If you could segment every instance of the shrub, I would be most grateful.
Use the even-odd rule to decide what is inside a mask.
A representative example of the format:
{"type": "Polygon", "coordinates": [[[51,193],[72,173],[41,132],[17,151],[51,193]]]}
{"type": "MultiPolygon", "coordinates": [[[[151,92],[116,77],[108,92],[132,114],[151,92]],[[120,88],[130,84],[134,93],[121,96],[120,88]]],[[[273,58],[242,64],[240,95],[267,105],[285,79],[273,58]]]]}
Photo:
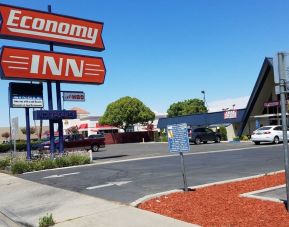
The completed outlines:
{"type": "Polygon", "coordinates": [[[44,159],[39,161],[41,162],[41,163],[43,167],[43,169],[51,169],[59,167],[57,166],[55,161],[51,159],[44,159]]]}
{"type": "Polygon", "coordinates": [[[0,170],[4,170],[6,167],[10,165],[11,158],[10,160],[10,158],[6,158],[1,160],[0,161],[0,170]]]}
{"type": "Polygon", "coordinates": [[[89,164],[90,162],[90,158],[86,156],[74,155],[70,155],[72,156],[68,156],[68,158],[70,166],[77,165],[89,164]]]}
{"type": "Polygon", "coordinates": [[[36,171],[46,169],[51,169],[55,168],[62,167],[77,165],[89,164],[90,162],[90,157],[81,155],[74,155],[59,157],[53,160],[49,159],[45,159],[30,161],[22,160],[18,159],[11,163],[11,170],[13,174],[19,174],[30,171],[36,171]]]}
{"type": "Polygon", "coordinates": [[[55,159],[55,164],[56,162],[57,167],[66,167],[70,165],[69,158],[67,157],[59,157],[55,159]]]}
{"type": "Polygon", "coordinates": [[[160,142],[160,136],[159,132],[154,132],[154,141],[156,142],[160,142]]]}
{"type": "Polygon", "coordinates": [[[31,171],[31,166],[30,162],[28,162],[24,160],[18,160],[14,161],[11,165],[11,170],[13,174],[20,174],[22,173],[31,171]]]}
{"type": "Polygon", "coordinates": [[[220,127],[221,140],[226,141],[227,139],[227,131],[225,127],[223,126],[220,127]]]}
{"type": "Polygon", "coordinates": [[[0,153],[2,153],[6,152],[10,150],[10,144],[0,144],[0,153]]]}
{"type": "Polygon", "coordinates": [[[239,137],[235,137],[234,136],[233,141],[240,141],[240,138],[239,137]]]}
{"type": "Polygon", "coordinates": [[[46,214],[48,215],[39,218],[39,227],[47,227],[52,226],[55,224],[55,220],[54,222],[53,217],[51,213],[50,215],[46,214]]]}
{"type": "Polygon", "coordinates": [[[244,135],[241,135],[240,138],[240,140],[247,141],[249,140],[248,136],[244,135]]]}

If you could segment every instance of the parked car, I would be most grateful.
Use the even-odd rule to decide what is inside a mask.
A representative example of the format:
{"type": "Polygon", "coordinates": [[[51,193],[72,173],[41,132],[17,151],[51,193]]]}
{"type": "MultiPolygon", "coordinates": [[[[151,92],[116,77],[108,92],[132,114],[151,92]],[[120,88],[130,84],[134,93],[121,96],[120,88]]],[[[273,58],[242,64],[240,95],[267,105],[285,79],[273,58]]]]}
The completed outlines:
{"type": "MultiPolygon", "coordinates": [[[[280,125],[271,125],[267,126],[264,126],[254,131],[253,132],[251,136],[251,141],[258,145],[262,142],[270,142],[274,144],[278,144],[279,142],[283,141],[283,135],[282,126],[280,125]]],[[[289,132],[287,128],[287,134],[289,137],[289,132]]]]}
{"type": "MultiPolygon", "coordinates": [[[[100,148],[104,148],[105,146],[105,140],[104,135],[93,138],[86,138],[81,134],[74,134],[72,135],[65,135],[64,138],[64,149],[67,150],[75,149],[76,148],[90,150],[90,148],[93,152],[97,152],[100,148]]],[[[50,141],[46,141],[46,142],[40,144],[38,148],[38,150],[49,150],[50,148],[50,141]]],[[[59,138],[58,136],[55,140],[55,148],[59,150],[59,138]]]]}
{"type": "Polygon", "coordinates": [[[221,139],[221,137],[220,133],[214,131],[208,128],[204,127],[197,127],[199,128],[194,128],[188,129],[189,141],[194,143],[196,144],[200,144],[202,141],[205,145],[208,141],[213,141],[217,143],[220,143],[221,139]]]}

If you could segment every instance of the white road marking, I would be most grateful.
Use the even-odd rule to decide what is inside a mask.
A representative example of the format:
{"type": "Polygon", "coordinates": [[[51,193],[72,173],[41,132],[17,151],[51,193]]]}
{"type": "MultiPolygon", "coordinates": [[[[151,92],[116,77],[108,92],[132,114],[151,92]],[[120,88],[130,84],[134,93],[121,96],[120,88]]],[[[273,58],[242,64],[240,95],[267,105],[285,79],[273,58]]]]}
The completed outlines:
{"type": "Polygon", "coordinates": [[[133,181],[121,181],[119,182],[109,182],[106,184],[94,186],[88,187],[85,189],[90,190],[97,189],[107,187],[114,186],[112,185],[121,186],[127,184],[133,181]]]}
{"type": "Polygon", "coordinates": [[[42,178],[44,179],[57,178],[61,178],[65,176],[76,175],[80,173],[81,172],[73,172],[75,173],[71,173],[56,175],[52,175],[45,177],[42,178]]]}
{"type": "MultiPolygon", "coordinates": [[[[153,156],[144,157],[127,159],[121,160],[111,161],[107,161],[99,163],[94,163],[86,165],[71,166],[59,168],[52,169],[48,169],[37,171],[23,173],[24,175],[39,172],[55,171],[61,169],[65,169],[80,168],[96,166],[101,165],[111,164],[118,163],[122,163],[136,161],[146,160],[155,159],[166,158],[170,157],[179,156],[179,154],[177,153],[175,154],[169,154],[165,155],[153,156]]],[[[191,153],[187,153],[183,155],[185,156],[198,155],[206,154],[210,154],[234,151],[238,151],[254,149],[259,149],[271,147],[277,147],[282,145],[281,143],[280,145],[275,145],[259,146],[247,147],[243,148],[227,149],[214,151],[210,151],[191,153]]]]}

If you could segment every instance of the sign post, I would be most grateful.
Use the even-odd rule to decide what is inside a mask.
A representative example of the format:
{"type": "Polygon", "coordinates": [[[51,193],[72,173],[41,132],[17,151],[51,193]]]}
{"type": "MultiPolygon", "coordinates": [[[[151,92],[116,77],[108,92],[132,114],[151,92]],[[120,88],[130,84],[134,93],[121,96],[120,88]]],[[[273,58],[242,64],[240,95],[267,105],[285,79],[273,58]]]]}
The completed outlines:
{"type": "Polygon", "coordinates": [[[190,151],[190,147],[189,142],[187,124],[185,123],[181,124],[167,125],[167,132],[169,151],[172,153],[180,153],[182,174],[184,185],[184,191],[188,191],[188,188],[186,174],[184,160],[183,152],[188,152],[190,151]]]}
{"type": "Polygon", "coordinates": [[[12,123],[11,138],[13,140],[14,148],[12,154],[13,157],[15,157],[16,149],[16,141],[18,138],[18,132],[19,128],[18,117],[14,117],[16,118],[12,118],[12,123]]]}
{"type": "Polygon", "coordinates": [[[286,202],[287,212],[289,212],[289,203],[288,205],[289,197],[289,161],[288,144],[287,131],[288,127],[287,122],[287,118],[286,113],[287,113],[285,92],[286,93],[288,93],[286,86],[289,80],[289,75],[288,71],[289,67],[289,53],[277,53],[277,55],[273,62],[274,64],[274,77],[275,83],[279,85],[279,90],[278,92],[278,88],[275,93],[280,92],[280,100],[281,110],[282,120],[283,138],[284,160],[285,168],[286,186],[287,204],[286,202]]]}

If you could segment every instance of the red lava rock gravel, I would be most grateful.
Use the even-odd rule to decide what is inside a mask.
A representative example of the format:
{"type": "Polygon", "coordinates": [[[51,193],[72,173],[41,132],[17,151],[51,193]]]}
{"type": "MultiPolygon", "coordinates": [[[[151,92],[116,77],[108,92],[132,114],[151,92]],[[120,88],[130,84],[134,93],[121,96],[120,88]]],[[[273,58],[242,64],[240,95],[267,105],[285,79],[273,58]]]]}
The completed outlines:
{"type": "Polygon", "coordinates": [[[280,185],[285,184],[285,177],[283,172],[279,174],[269,175],[262,177],[242,181],[211,186],[198,189],[195,191],[175,193],[150,200],[143,203],[138,206],[139,208],[157,213],[187,222],[203,226],[226,227],[239,227],[243,226],[262,227],[266,226],[275,227],[289,227],[289,215],[284,204],[280,203],[249,198],[239,197],[240,194],[263,189],[280,185]]]}

